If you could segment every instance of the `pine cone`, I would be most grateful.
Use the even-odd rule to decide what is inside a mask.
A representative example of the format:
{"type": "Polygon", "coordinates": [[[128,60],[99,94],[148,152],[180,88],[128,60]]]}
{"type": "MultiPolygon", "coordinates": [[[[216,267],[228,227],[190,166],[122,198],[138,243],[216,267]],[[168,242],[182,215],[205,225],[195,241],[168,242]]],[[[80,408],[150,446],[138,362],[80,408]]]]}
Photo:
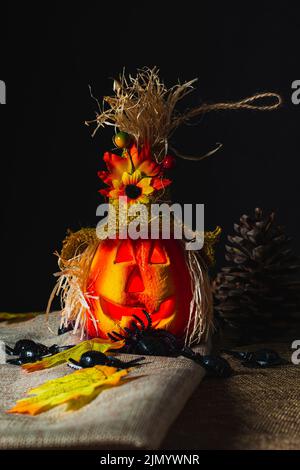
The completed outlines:
{"type": "Polygon", "coordinates": [[[275,332],[283,334],[286,327],[290,328],[294,322],[300,319],[299,313],[300,309],[300,260],[294,255],[290,246],[291,239],[284,233],[283,227],[274,224],[275,213],[264,217],[261,209],[256,208],[254,218],[244,215],[240,218],[240,224],[234,224],[235,235],[227,237],[230,245],[226,245],[226,260],[230,263],[228,267],[224,267],[215,279],[214,286],[215,308],[221,319],[228,325],[235,328],[242,342],[259,340],[274,337],[275,332]]]}

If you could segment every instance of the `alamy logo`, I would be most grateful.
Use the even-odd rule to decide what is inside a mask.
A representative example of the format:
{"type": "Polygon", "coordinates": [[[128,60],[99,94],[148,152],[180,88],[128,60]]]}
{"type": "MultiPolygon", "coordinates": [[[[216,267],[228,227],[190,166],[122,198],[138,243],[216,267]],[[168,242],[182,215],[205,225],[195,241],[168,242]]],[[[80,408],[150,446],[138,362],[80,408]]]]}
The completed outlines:
{"type": "Polygon", "coordinates": [[[170,205],[166,203],[152,203],[149,207],[142,203],[136,203],[128,204],[125,196],[119,196],[117,210],[113,204],[109,203],[100,204],[97,209],[96,215],[101,217],[101,221],[97,224],[96,233],[99,239],[116,239],[117,235],[121,239],[129,238],[134,240],[141,239],[168,239],[172,238],[184,240],[186,250],[199,250],[203,247],[204,241],[204,204],[196,204],[193,209],[192,204],[185,204],[181,205],[177,203],[170,205]],[[197,230],[193,230],[193,224],[197,230]]]}
{"type": "Polygon", "coordinates": [[[292,354],[291,358],[291,362],[296,365],[299,365],[300,363],[300,340],[294,340],[291,346],[292,349],[296,349],[295,350],[292,354]]]}
{"type": "Polygon", "coordinates": [[[295,105],[299,105],[300,103],[300,80],[294,80],[292,84],[292,89],[294,90],[291,97],[292,103],[295,105]]]}
{"type": "Polygon", "coordinates": [[[6,104],[6,86],[4,81],[0,80],[0,104],[6,104]]]}

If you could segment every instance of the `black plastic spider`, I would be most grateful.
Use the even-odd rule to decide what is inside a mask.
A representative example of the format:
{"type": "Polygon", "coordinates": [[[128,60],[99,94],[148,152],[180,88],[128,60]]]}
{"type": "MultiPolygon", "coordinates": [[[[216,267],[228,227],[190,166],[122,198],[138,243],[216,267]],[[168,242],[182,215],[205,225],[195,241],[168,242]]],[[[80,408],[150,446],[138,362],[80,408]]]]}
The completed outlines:
{"type": "Polygon", "coordinates": [[[124,352],[134,354],[165,356],[177,357],[181,355],[190,359],[196,362],[204,367],[210,376],[219,377],[228,377],[232,374],[232,370],[228,362],[220,356],[208,355],[203,356],[199,353],[195,353],[192,349],[182,344],[174,335],[167,331],[162,329],[156,329],[152,327],[152,321],[151,317],[147,311],[143,310],[148,322],[147,326],[138,316],[133,315],[136,321],[131,322],[132,329],[125,327],[124,331],[126,335],[121,334],[114,331],[108,334],[111,340],[116,341],[122,340],[125,341],[124,352]]]}
{"type": "Polygon", "coordinates": [[[16,365],[20,365],[31,362],[35,362],[45,357],[53,355],[70,348],[75,345],[59,346],[55,344],[49,347],[31,340],[27,339],[23,339],[16,342],[15,346],[12,349],[9,345],[5,345],[6,353],[11,356],[19,356],[15,358],[7,360],[7,364],[8,363],[16,365]]]}
{"type": "Polygon", "coordinates": [[[289,362],[279,356],[279,355],[276,351],[269,349],[262,349],[252,352],[247,352],[227,350],[221,351],[237,359],[241,360],[241,364],[246,367],[251,368],[266,368],[281,365],[287,365],[289,362]]]}
{"type": "Polygon", "coordinates": [[[68,366],[75,369],[79,369],[93,367],[97,365],[104,365],[114,367],[118,369],[123,369],[136,366],[141,365],[141,361],[142,361],[146,358],[142,357],[125,362],[113,356],[109,356],[99,351],[92,350],[87,352],[83,353],[79,361],[69,358],[68,366]]]}
{"type": "Polygon", "coordinates": [[[165,356],[178,356],[178,349],[179,351],[178,341],[174,335],[162,329],[154,329],[152,326],[152,320],[148,312],[144,311],[146,317],[148,322],[147,327],[145,324],[137,315],[133,314],[133,318],[137,321],[131,321],[132,330],[126,327],[123,328],[127,335],[123,335],[114,331],[108,334],[111,340],[118,341],[121,339],[125,341],[125,345],[123,351],[130,354],[139,354],[165,356]],[[140,324],[141,328],[139,328],[137,322],[140,324]]]}

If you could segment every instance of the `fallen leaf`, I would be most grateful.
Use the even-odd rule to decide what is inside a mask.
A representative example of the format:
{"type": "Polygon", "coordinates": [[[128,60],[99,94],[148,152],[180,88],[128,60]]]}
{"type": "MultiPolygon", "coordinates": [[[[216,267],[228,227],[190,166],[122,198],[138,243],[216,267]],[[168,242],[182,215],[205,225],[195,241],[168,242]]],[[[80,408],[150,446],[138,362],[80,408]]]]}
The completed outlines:
{"type": "Polygon", "coordinates": [[[103,339],[95,338],[91,340],[84,341],[73,347],[69,349],[63,351],[52,356],[46,357],[43,359],[33,363],[26,363],[21,367],[28,372],[32,372],[48,368],[59,365],[66,362],[71,358],[77,361],[79,361],[82,354],[88,351],[92,350],[99,351],[104,353],[111,349],[119,349],[124,345],[124,341],[113,342],[115,343],[109,343],[103,339]]]}
{"type": "Polygon", "coordinates": [[[67,410],[77,410],[91,401],[100,394],[103,390],[120,384],[122,378],[128,373],[128,369],[118,370],[116,368],[105,366],[97,366],[79,370],[60,378],[50,380],[35,388],[29,390],[26,395],[35,395],[18,400],[15,406],[6,412],[9,413],[16,413],[34,415],[44,412],[62,404],[67,404],[67,410]]]}
{"type": "Polygon", "coordinates": [[[41,314],[43,313],[41,312],[19,313],[0,312],[0,321],[7,322],[19,322],[31,319],[41,314]]]}

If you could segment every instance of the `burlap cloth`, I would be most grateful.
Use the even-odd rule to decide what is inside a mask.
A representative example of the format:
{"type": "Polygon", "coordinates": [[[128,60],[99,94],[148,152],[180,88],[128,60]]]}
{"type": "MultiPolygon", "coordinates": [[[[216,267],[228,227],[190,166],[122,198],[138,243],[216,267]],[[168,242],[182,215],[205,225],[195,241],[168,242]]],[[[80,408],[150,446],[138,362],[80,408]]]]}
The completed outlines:
{"type": "MultiPolygon", "coordinates": [[[[234,376],[227,380],[205,379],[193,394],[180,416],[171,428],[162,445],[164,449],[196,449],[273,450],[300,450],[300,365],[292,365],[282,366],[270,369],[247,369],[239,365],[238,361],[230,360],[232,366],[236,372],[234,376]]],[[[264,345],[280,352],[283,357],[290,360],[292,352],[291,340],[284,343],[275,343],[264,345]]],[[[262,344],[238,349],[253,350],[261,348],[262,344]]],[[[295,333],[294,339],[300,337],[295,333]]]]}
{"type": "MultiPolygon", "coordinates": [[[[136,379],[104,391],[92,402],[80,410],[73,412],[66,412],[62,406],[36,416],[16,415],[7,414],[4,412],[14,405],[17,399],[24,397],[27,390],[40,384],[47,380],[62,376],[73,371],[68,366],[63,365],[47,370],[30,373],[23,371],[20,367],[6,364],[0,365],[0,449],[86,448],[101,449],[122,449],[131,448],[154,449],[159,447],[169,428],[180,412],[188,399],[198,386],[204,375],[204,370],[198,365],[184,358],[149,357],[143,367],[134,369],[129,375],[136,379]]],[[[50,333],[46,325],[45,316],[41,315],[31,320],[13,325],[0,326],[0,339],[12,346],[19,339],[28,338],[47,344],[74,344],[74,335],[68,333],[58,337],[50,333]]],[[[60,317],[52,313],[50,324],[56,332],[60,317]]]]}

